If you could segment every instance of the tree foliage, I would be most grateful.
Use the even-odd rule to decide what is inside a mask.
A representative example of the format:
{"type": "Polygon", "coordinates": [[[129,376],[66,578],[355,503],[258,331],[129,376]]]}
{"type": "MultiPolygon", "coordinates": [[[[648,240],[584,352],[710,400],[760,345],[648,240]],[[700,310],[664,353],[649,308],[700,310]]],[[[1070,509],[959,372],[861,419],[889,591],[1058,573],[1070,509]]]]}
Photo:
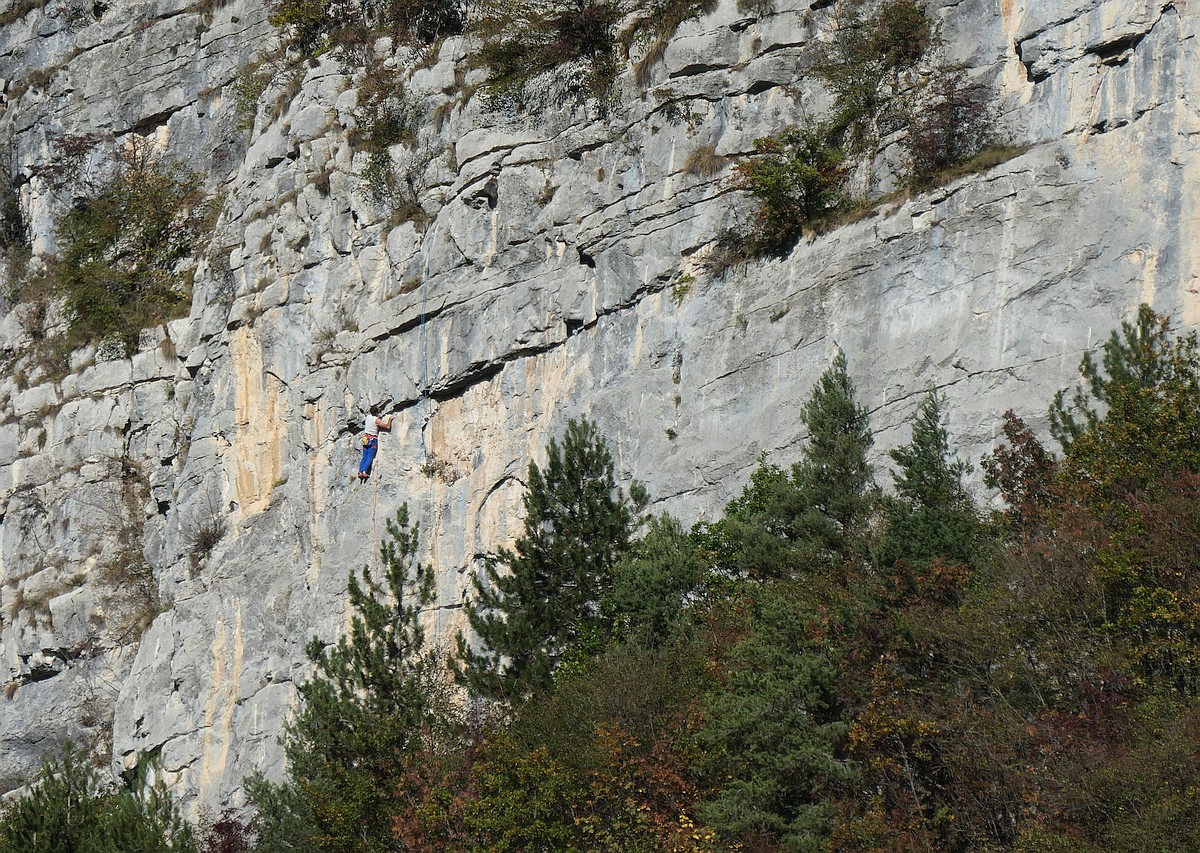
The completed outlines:
{"type": "Polygon", "coordinates": [[[651,519],[644,537],[638,541],[629,554],[614,566],[611,588],[602,603],[602,612],[622,636],[650,644],[665,642],[675,633],[683,617],[689,598],[703,583],[704,568],[693,542],[677,519],[664,515],[651,519]]]}
{"type": "Polygon", "coordinates": [[[403,758],[420,752],[448,730],[452,720],[439,657],[426,649],[418,612],[433,601],[433,573],[415,563],[418,533],[403,505],[386,525],[390,539],[381,544],[382,578],[377,580],[365,566],[360,579],[351,571],[347,589],[354,614],[348,634],[331,647],[314,637],[305,650],[315,669],[312,678],[300,687],[301,708],[286,730],[285,742],[289,780],[278,786],[258,777],[249,788],[260,813],[259,848],[265,850],[304,849],[359,851],[392,849],[392,825],[398,806],[396,791],[404,772],[403,758]]]}
{"type": "Polygon", "coordinates": [[[182,817],[158,771],[158,762],[142,756],[133,771],[116,783],[108,783],[84,753],[68,744],[58,756],[47,761],[28,794],[8,804],[0,818],[0,850],[24,853],[192,853],[197,849],[192,829],[182,817]]]}
{"type": "Polygon", "coordinates": [[[732,841],[752,842],[775,838],[784,850],[820,851],[832,815],[827,793],[850,774],[848,769],[837,757],[837,748],[845,730],[834,693],[836,674],[827,649],[814,642],[806,628],[813,618],[798,606],[796,597],[785,587],[769,585],[756,592],[750,605],[748,635],[731,650],[724,679],[706,698],[703,727],[697,736],[704,753],[701,762],[716,792],[712,798],[699,804],[698,815],[732,841]]]}
{"type": "Polygon", "coordinates": [[[819,561],[837,566],[856,560],[862,554],[868,526],[878,504],[873,471],[867,457],[873,444],[867,409],[857,402],[855,386],[847,371],[847,361],[843,352],[838,350],[830,367],[823,372],[801,410],[801,421],[807,429],[809,437],[801,459],[792,468],[804,513],[799,520],[801,537],[809,543],[809,552],[819,561]]]}
{"type": "Polygon", "coordinates": [[[788,471],[762,458],[740,496],[728,504],[723,520],[705,529],[701,537],[712,561],[726,571],[756,578],[778,578],[820,571],[839,576],[865,555],[867,534],[879,500],[867,455],[873,443],[866,409],[858,403],[844,354],[839,351],[819,378],[808,400],[801,406],[798,417],[809,433],[799,460],[788,471]]]}
{"type": "Polygon", "coordinates": [[[475,578],[474,597],[467,610],[469,625],[480,644],[476,651],[460,633],[457,643],[456,673],[473,695],[514,702],[548,686],[557,667],[571,648],[603,632],[606,623],[600,604],[612,588],[614,567],[629,553],[641,512],[648,500],[643,488],[635,482],[626,493],[617,486],[608,446],[591,422],[571,420],[561,443],[551,439],[544,469],[531,461],[528,471],[528,489],[523,502],[525,511],[524,532],[511,549],[504,548],[486,564],[484,579],[475,578]]]}
{"type": "Polygon", "coordinates": [[[195,256],[208,229],[212,212],[199,175],[166,158],[148,143],[134,143],[121,148],[93,168],[88,165],[98,158],[97,137],[61,137],[56,143],[59,159],[36,172],[56,191],[72,198],[69,209],[57,218],[55,232],[59,255],[51,260],[41,285],[63,300],[75,345],[112,339],[124,355],[131,353],[142,329],[185,312],[190,294],[189,265],[194,266],[195,256]]]}
{"type": "Polygon", "coordinates": [[[794,246],[805,227],[810,228],[842,201],[846,175],[843,153],[827,143],[825,131],[817,126],[793,127],[782,130],[778,135],[756,139],[753,158],[736,166],[735,186],[753,196],[759,204],[748,248],[753,255],[787,251],[794,246]]]}
{"type": "Polygon", "coordinates": [[[905,87],[901,77],[915,68],[935,40],[934,29],[922,6],[913,0],[885,0],[873,14],[865,15],[857,2],[842,2],[837,7],[836,23],[830,42],[818,55],[812,66],[814,71],[827,85],[835,98],[827,135],[831,142],[848,150],[860,148],[880,131],[892,129],[906,116],[909,104],[899,95],[905,87]]]}
{"type": "Polygon", "coordinates": [[[1084,355],[1079,369],[1084,382],[1076,388],[1068,403],[1065,392],[1058,393],[1050,410],[1051,433],[1066,453],[1064,475],[1096,491],[1116,498],[1120,489],[1137,488],[1165,471],[1200,470],[1200,349],[1195,331],[1185,335],[1175,335],[1170,320],[1142,304],[1134,322],[1123,322],[1104,344],[1099,364],[1090,352],[1084,355]]]}
{"type": "Polygon", "coordinates": [[[882,566],[889,567],[901,560],[917,563],[927,563],[938,557],[954,562],[969,562],[974,555],[978,526],[973,506],[963,480],[968,466],[951,451],[948,432],[942,422],[942,397],[932,390],[923,400],[911,421],[912,437],[908,444],[893,450],[889,454],[898,467],[893,475],[895,496],[888,504],[888,526],[875,556],[882,566]]]}

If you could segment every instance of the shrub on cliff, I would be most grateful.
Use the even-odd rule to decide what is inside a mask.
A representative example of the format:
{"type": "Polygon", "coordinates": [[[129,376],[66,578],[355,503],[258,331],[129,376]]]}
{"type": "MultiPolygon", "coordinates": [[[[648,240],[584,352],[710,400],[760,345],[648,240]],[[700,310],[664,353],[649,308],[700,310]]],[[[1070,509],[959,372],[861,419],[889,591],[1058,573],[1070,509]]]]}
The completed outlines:
{"type": "Polygon", "coordinates": [[[71,203],[56,222],[57,258],[50,258],[43,278],[31,284],[29,290],[43,289],[63,299],[74,345],[110,339],[126,354],[132,352],[142,329],[186,312],[190,295],[190,265],[208,229],[212,212],[199,175],[164,157],[148,143],[134,143],[121,148],[97,169],[87,166],[96,158],[94,142],[74,140],[60,141],[54,162],[36,172],[71,203]]]}
{"type": "Polygon", "coordinates": [[[844,200],[845,171],[843,154],[826,142],[827,134],[823,128],[811,125],[804,127],[790,127],[775,136],[756,139],[754,157],[737,165],[734,186],[751,194],[759,204],[746,248],[753,255],[784,252],[792,248],[805,228],[810,228],[844,200]]]}
{"type": "Polygon", "coordinates": [[[910,178],[915,185],[921,186],[934,182],[938,173],[977,155],[994,141],[994,114],[991,89],[979,82],[965,80],[961,69],[939,68],[933,81],[919,93],[908,128],[906,144],[910,157],[910,178]]]}
{"type": "Polygon", "coordinates": [[[565,2],[557,0],[548,4],[521,2],[488,6],[476,25],[483,40],[479,59],[488,67],[487,95],[494,106],[523,111],[531,106],[537,110],[553,89],[560,98],[568,98],[574,93],[594,98],[603,110],[612,102],[612,86],[620,67],[615,28],[621,14],[615,2],[565,2]],[[530,88],[530,81],[549,72],[556,72],[560,78],[553,84],[530,88]]]}
{"type": "Polygon", "coordinates": [[[466,6],[458,0],[366,0],[362,3],[343,0],[272,0],[270,23],[285,30],[285,45],[303,56],[316,57],[331,51],[357,63],[366,62],[366,50],[373,41],[382,36],[390,36],[396,41],[421,46],[430,45],[443,36],[461,32],[466,22],[466,6]]]}
{"type": "Polygon", "coordinates": [[[661,60],[669,39],[684,21],[711,12],[716,6],[715,0],[554,0],[548,3],[521,0],[511,3],[485,4],[473,27],[482,40],[480,59],[489,70],[486,91],[493,108],[535,113],[565,103],[591,100],[602,114],[616,103],[615,81],[633,50],[641,51],[633,69],[635,78],[641,86],[648,83],[652,69],[661,60]]]}
{"type": "Polygon", "coordinates": [[[834,103],[829,120],[828,135],[830,142],[847,151],[857,151],[882,131],[886,132],[899,126],[907,116],[906,75],[913,71],[936,40],[934,28],[921,5],[913,0],[886,0],[873,15],[863,15],[858,0],[842,0],[836,7],[835,24],[830,41],[819,50],[811,64],[812,70],[826,85],[834,96],[834,103]]]}

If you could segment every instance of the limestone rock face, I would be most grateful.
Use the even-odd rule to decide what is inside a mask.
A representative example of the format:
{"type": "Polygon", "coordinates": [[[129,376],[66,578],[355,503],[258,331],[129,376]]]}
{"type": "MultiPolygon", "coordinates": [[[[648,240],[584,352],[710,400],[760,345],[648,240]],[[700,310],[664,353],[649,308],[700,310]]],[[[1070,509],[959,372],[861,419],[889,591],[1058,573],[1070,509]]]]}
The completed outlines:
{"type": "MultiPolygon", "coordinates": [[[[713,274],[706,262],[722,229],[745,225],[752,207],[728,183],[735,158],[829,100],[805,73],[806,52],[829,28],[830,4],[778,0],[770,14],[743,14],[732,0],[681,27],[643,88],[624,73],[617,107],[607,114],[569,100],[532,117],[489,110],[468,62],[470,38],[452,38],[408,76],[404,89],[425,118],[416,141],[390,152],[421,208],[403,220],[370,197],[363,177],[369,155],[353,146],[361,75],[328,56],[256,92],[249,84],[277,39],[263,4],[130,0],[92,6],[12,2],[0,28],[1,131],[35,252],[53,250],[57,200],[35,168],[51,156],[55,134],[109,133],[120,141],[140,137],[204,174],[222,209],[197,270],[189,314],[147,333],[131,360],[85,349],[56,371],[38,363],[20,306],[0,322],[8,366],[0,383],[0,638],[8,688],[0,709],[0,788],[18,787],[63,737],[94,744],[118,765],[152,749],[193,806],[238,802],[245,773],[282,773],[278,735],[307,671],[302,648],[312,635],[333,639],[347,623],[346,573],[372,561],[387,517],[407,501],[440,580],[430,625],[447,637],[480,558],[518,533],[525,466],[571,417],[589,415],[609,438],[621,476],[643,480],[661,509],[689,522],[718,515],[764,452],[787,464],[804,443],[796,409],[839,346],[872,416],[880,453],[906,440],[904,422],[928,388],[944,390],[953,437],[974,461],[992,446],[1006,408],[1038,417],[1055,390],[1073,382],[1080,355],[1145,300],[1186,327],[1200,326],[1200,5],[1172,0],[930,0],[948,58],[996,88],[1002,134],[1029,150],[988,172],[882,206],[866,218],[802,242],[790,255],[713,274]],[[383,399],[397,416],[368,484],[355,482],[364,406],[383,399]]],[[[380,43],[371,62],[413,65],[380,43]]]]}

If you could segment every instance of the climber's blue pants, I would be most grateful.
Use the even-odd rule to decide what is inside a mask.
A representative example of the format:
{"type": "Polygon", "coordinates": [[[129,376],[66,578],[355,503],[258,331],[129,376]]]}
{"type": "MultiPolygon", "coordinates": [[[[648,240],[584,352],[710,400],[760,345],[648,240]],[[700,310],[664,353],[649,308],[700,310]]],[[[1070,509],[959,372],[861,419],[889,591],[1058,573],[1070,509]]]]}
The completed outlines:
{"type": "Polygon", "coordinates": [[[364,448],[359,470],[359,474],[369,474],[378,448],[378,440],[372,437],[364,448]]]}

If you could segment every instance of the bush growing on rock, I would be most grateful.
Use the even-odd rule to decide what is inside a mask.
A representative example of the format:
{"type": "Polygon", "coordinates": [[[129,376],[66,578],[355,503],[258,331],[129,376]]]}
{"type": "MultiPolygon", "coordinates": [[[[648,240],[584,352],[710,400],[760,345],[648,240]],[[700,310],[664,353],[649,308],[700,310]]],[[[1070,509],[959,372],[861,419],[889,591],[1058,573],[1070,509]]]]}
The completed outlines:
{"type": "Polygon", "coordinates": [[[305,57],[316,57],[332,51],[357,64],[366,62],[366,51],[374,40],[382,36],[391,36],[395,41],[421,46],[431,45],[439,38],[461,32],[466,23],[466,6],[458,0],[367,0],[363,2],[340,0],[272,0],[270,22],[286,31],[286,47],[305,57]]]}
{"type": "Polygon", "coordinates": [[[919,95],[908,130],[906,143],[910,156],[911,181],[918,187],[932,183],[939,172],[973,157],[981,152],[993,141],[994,123],[990,89],[982,83],[964,80],[962,74],[954,69],[939,69],[937,79],[919,95]]]}
{"type": "Polygon", "coordinates": [[[788,127],[777,136],[755,139],[755,157],[737,166],[733,185],[751,194],[759,203],[752,232],[747,241],[746,250],[752,255],[783,252],[794,246],[803,230],[812,227],[843,201],[846,174],[843,153],[826,142],[827,135],[821,127],[788,127]]]}
{"type": "Polygon", "coordinates": [[[110,159],[100,158],[101,166],[89,166],[96,158],[92,140],[73,139],[59,144],[60,157],[37,173],[71,203],[55,224],[59,255],[47,260],[47,272],[26,288],[26,297],[48,292],[63,300],[73,345],[108,340],[127,356],[136,345],[142,329],[186,312],[190,295],[190,266],[209,228],[213,212],[199,175],[168,159],[146,142],[135,142],[122,146],[110,159]]]}
{"type": "Polygon", "coordinates": [[[828,125],[829,141],[848,151],[860,151],[881,132],[900,126],[907,114],[906,83],[904,78],[918,66],[935,40],[934,28],[921,5],[913,0],[886,0],[873,15],[863,16],[858,0],[843,0],[837,4],[831,41],[816,54],[811,66],[813,71],[826,85],[835,98],[828,125]]]}
{"type": "Polygon", "coordinates": [[[620,67],[615,28],[620,16],[619,6],[611,2],[563,2],[544,4],[523,2],[489,6],[478,22],[478,30],[483,38],[480,59],[489,69],[487,92],[493,106],[521,111],[533,106],[535,111],[543,106],[548,92],[555,91],[559,99],[570,99],[574,93],[593,98],[606,110],[613,98],[612,87],[620,67]],[[533,79],[552,72],[559,74],[555,84],[534,88],[527,86],[533,79]]]}

